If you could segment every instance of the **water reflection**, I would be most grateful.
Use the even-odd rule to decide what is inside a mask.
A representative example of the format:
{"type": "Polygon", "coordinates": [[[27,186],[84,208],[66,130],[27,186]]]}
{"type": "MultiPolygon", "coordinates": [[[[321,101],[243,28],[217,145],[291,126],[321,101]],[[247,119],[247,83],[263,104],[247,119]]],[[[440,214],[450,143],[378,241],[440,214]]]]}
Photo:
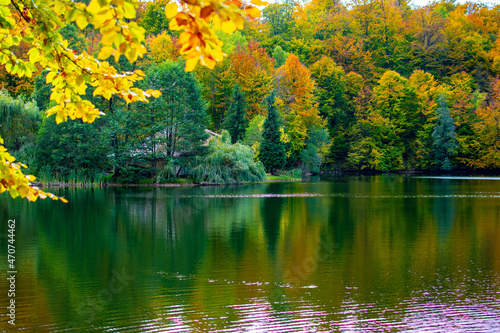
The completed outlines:
{"type": "MultiPolygon", "coordinates": [[[[33,331],[76,330],[114,331],[187,331],[232,332],[246,330],[258,332],[365,330],[371,331],[436,329],[466,331],[499,331],[500,303],[500,230],[499,191],[494,181],[454,179],[423,179],[385,175],[380,177],[339,177],[321,182],[260,184],[241,186],[155,189],[135,188],[94,189],[90,190],[58,189],[71,201],[67,206],[47,201],[32,204],[0,198],[0,216],[5,220],[15,218],[21,226],[17,230],[18,297],[17,328],[33,331]]],[[[0,226],[2,248],[6,248],[7,224],[0,226]]],[[[1,292],[0,305],[7,306],[6,292],[1,292]]],[[[6,254],[1,251],[0,260],[7,262],[6,254]]],[[[6,291],[6,280],[2,278],[0,285],[6,291]]],[[[9,329],[4,320],[0,328],[9,329]]]]}

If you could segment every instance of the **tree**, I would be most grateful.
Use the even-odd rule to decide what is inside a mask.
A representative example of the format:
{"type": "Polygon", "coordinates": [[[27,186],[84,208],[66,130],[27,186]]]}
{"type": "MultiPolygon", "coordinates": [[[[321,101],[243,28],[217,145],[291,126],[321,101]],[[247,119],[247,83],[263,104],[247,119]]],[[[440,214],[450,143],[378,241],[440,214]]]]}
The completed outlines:
{"type": "Polygon", "coordinates": [[[342,161],[347,155],[349,147],[349,130],[355,121],[354,108],[349,108],[348,103],[345,74],[343,69],[335,64],[331,58],[324,56],[310,67],[317,86],[317,94],[319,102],[319,110],[322,116],[327,120],[329,130],[334,142],[332,145],[331,157],[337,161],[342,161]]]}
{"type": "Polygon", "coordinates": [[[360,119],[357,124],[353,127],[353,141],[351,145],[347,161],[348,166],[355,169],[362,170],[366,169],[371,170],[385,171],[400,170],[404,168],[403,163],[403,153],[402,148],[398,140],[394,126],[390,120],[380,115],[379,113],[373,111],[364,119],[360,119]]]}
{"type": "MultiPolygon", "coordinates": [[[[151,89],[146,91],[133,87],[134,83],[142,79],[145,74],[139,70],[128,73],[120,73],[105,60],[113,55],[116,63],[123,54],[131,63],[146,53],[146,48],[142,45],[145,30],[132,20],[136,17],[136,3],[132,0],[92,0],[88,4],[63,0],[36,0],[27,4],[21,1],[14,0],[0,8],[1,27],[0,32],[0,64],[4,65],[7,72],[21,77],[31,77],[38,66],[49,69],[46,81],[53,84],[54,88],[50,98],[57,104],[47,111],[49,116],[54,114],[57,123],[70,119],[81,119],[85,122],[93,122],[101,113],[91,102],[82,98],[88,85],[96,87],[93,94],[109,99],[114,95],[124,99],[128,103],[138,101],[146,101],[148,97],[160,95],[151,89]],[[72,50],[60,30],[74,21],[81,30],[85,29],[89,24],[101,34],[101,47],[98,57],[101,61],[86,52],[72,50]],[[23,60],[10,51],[22,43],[27,43],[31,47],[28,53],[28,60],[23,60]]],[[[266,4],[258,0],[253,0],[253,5],[244,6],[237,0],[221,5],[220,1],[206,2],[181,0],[181,8],[174,1],[165,6],[165,13],[170,22],[170,30],[183,30],[179,37],[179,42],[182,46],[180,53],[186,57],[186,70],[192,71],[198,62],[211,68],[222,58],[221,43],[214,30],[222,30],[229,33],[243,28],[244,17],[254,18],[260,16],[260,11],[254,6],[266,4]]],[[[47,196],[44,192],[29,185],[34,176],[24,176],[20,170],[21,164],[13,163],[15,159],[8,153],[2,145],[0,149],[0,193],[8,190],[13,197],[21,196],[33,201],[37,198],[47,196]]]]}
{"type": "Polygon", "coordinates": [[[262,135],[262,141],[260,146],[259,159],[264,165],[265,167],[271,174],[275,174],[276,170],[282,168],[286,161],[286,156],[284,143],[280,140],[281,136],[278,113],[275,104],[275,94],[274,89],[266,99],[268,114],[264,124],[264,129],[262,135]]]}
{"type": "Polygon", "coordinates": [[[165,14],[165,8],[169,1],[167,0],[157,0],[153,1],[149,1],[141,3],[144,12],[140,14],[140,24],[145,30],[146,35],[158,35],[168,30],[169,26],[169,21],[165,14]]]}
{"type": "Polygon", "coordinates": [[[146,40],[146,44],[149,50],[148,55],[152,62],[158,64],[168,60],[177,60],[179,56],[179,46],[176,42],[176,40],[169,35],[165,31],[160,34],[153,36],[149,36],[146,40]]]}
{"type": "Polygon", "coordinates": [[[276,61],[275,67],[277,68],[282,66],[286,61],[286,60],[289,55],[289,53],[284,51],[281,47],[281,46],[277,45],[274,49],[272,56],[276,61]]]}
{"type": "Polygon", "coordinates": [[[238,84],[235,84],[231,98],[231,102],[228,111],[226,115],[226,119],[224,124],[224,128],[226,128],[231,136],[232,143],[244,140],[246,128],[248,124],[247,114],[246,109],[246,103],[244,94],[241,92],[238,84]]]}
{"type": "Polygon", "coordinates": [[[257,114],[264,114],[265,112],[262,106],[263,100],[270,93],[273,88],[274,61],[268,54],[265,49],[261,48],[257,42],[251,42],[245,47],[239,46],[230,57],[231,62],[236,81],[247,98],[249,117],[252,118],[257,114]]]}
{"type": "MultiPolygon", "coordinates": [[[[193,74],[185,72],[179,62],[170,61],[152,67],[147,71],[143,86],[152,87],[162,92],[160,97],[147,103],[136,103],[132,105],[132,111],[128,112],[126,133],[128,133],[131,140],[128,150],[123,153],[122,161],[130,161],[138,158],[150,166],[150,174],[155,177],[160,163],[166,164],[171,162],[178,168],[187,168],[190,160],[203,151],[202,145],[207,138],[205,130],[208,123],[208,119],[205,106],[201,98],[201,89],[193,74]]],[[[121,163],[120,168],[126,167],[121,163]]]]}
{"type": "Polygon", "coordinates": [[[54,115],[44,119],[37,136],[37,142],[34,166],[38,173],[42,173],[50,177],[70,181],[70,176],[78,172],[87,179],[94,180],[98,174],[103,173],[110,169],[111,165],[110,155],[113,153],[110,150],[110,139],[105,130],[105,124],[109,119],[109,117],[99,119],[92,123],[85,123],[79,120],[57,124],[54,115]]]}
{"type": "Polygon", "coordinates": [[[473,140],[469,148],[475,153],[471,158],[466,160],[467,164],[474,168],[481,168],[500,169],[500,79],[496,78],[492,83],[490,96],[486,104],[477,111],[477,115],[480,120],[473,125],[474,133],[473,140]]]}
{"type": "Polygon", "coordinates": [[[320,116],[314,96],[315,83],[311,76],[311,71],[301,63],[297,56],[290,54],[284,65],[278,68],[276,75],[277,86],[278,104],[282,112],[285,119],[287,132],[290,137],[293,152],[299,154],[304,148],[308,129],[314,125],[323,125],[323,121],[320,116]]]}
{"type": "Polygon", "coordinates": [[[28,102],[26,103],[21,100],[12,98],[6,90],[0,90],[0,136],[6,140],[6,148],[12,151],[18,150],[29,141],[33,142],[41,121],[42,115],[34,102],[28,102]]]}
{"type": "Polygon", "coordinates": [[[211,124],[210,126],[213,131],[219,131],[224,121],[225,115],[230,103],[230,98],[232,93],[232,89],[235,83],[235,77],[230,59],[226,58],[223,62],[217,64],[214,69],[210,69],[203,67],[196,70],[197,77],[202,86],[202,93],[204,100],[208,102],[208,113],[211,119],[211,124]]]}
{"type": "Polygon", "coordinates": [[[433,143],[433,154],[435,158],[436,167],[441,170],[451,170],[453,166],[450,160],[457,152],[458,144],[455,131],[456,127],[454,121],[451,116],[450,109],[448,108],[446,99],[442,94],[438,99],[437,120],[434,126],[434,129],[432,133],[433,143]]]}
{"type": "Polygon", "coordinates": [[[306,141],[306,147],[301,153],[301,159],[304,165],[303,169],[311,172],[316,174],[320,172],[321,164],[329,150],[331,143],[330,137],[327,130],[320,126],[315,126],[310,129],[309,133],[309,137],[306,141]]]}
{"type": "Polygon", "coordinates": [[[418,169],[427,169],[431,167],[434,162],[434,158],[432,155],[432,133],[437,117],[436,111],[438,107],[437,98],[444,92],[444,87],[439,85],[432,74],[419,70],[415,70],[410,77],[408,81],[409,85],[415,92],[415,100],[413,112],[411,112],[409,121],[415,132],[415,140],[412,140],[409,145],[415,153],[413,160],[411,162],[414,167],[418,169]]]}

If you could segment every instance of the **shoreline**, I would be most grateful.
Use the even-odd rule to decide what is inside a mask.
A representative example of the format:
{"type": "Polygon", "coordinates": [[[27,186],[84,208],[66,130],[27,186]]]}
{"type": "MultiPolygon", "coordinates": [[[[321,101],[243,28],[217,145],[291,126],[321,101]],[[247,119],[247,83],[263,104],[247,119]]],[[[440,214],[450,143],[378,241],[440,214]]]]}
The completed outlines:
{"type": "Polygon", "coordinates": [[[262,183],[281,182],[297,182],[302,181],[302,179],[296,178],[288,178],[284,179],[267,179],[262,181],[256,182],[244,182],[222,183],[167,183],[145,184],[141,184],[133,183],[129,184],[111,183],[93,184],[95,183],[59,183],[61,182],[53,183],[47,183],[37,182],[31,184],[34,186],[48,188],[59,188],[68,187],[75,188],[120,187],[146,187],[157,188],[162,187],[166,188],[183,187],[217,186],[240,185],[258,184],[262,183]]]}
{"type": "MultiPolygon", "coordinates": [[[[246,185],[253,184],[279,182],[297,182],[304,181],[304,177],[300,178],[279,178],[267,179],[256,182],[243,182],[221,183],[162,183],[144,184],[132,183],[128,184],[116,183],[77,183],[47,182],[35,182],[31,184],[34,186],[48,188],[56,188],[60,187],[75,188],[120,187],[138,187],[165,188],[188,187],[211,186],[246,185]]],[[[317,175],[305,174],[306,177],[311,176],[329,175],[330,176],[372,176],[385,174],[390,175],[425,176],[496,176],[500,176],[500,170],[460,170],[440,171],[436,170],[428,171],[415,170],[403,171],[395,171],[387,172],[370,170],[360,171],[334,170],[336,171],[323,171],[317,175]]]]}

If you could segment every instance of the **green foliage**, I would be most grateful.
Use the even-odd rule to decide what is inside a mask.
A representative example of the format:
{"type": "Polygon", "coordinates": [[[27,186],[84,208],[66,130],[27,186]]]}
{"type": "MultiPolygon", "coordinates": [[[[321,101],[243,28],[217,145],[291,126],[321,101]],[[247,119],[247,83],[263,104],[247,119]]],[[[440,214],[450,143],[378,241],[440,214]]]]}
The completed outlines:
{"type": "Polygon", "coordinates": [[[45,70],[40,73],[35,79],[35,85],[32,97],[35,100],[38,107],[41,111],[45,111],[52,106],[50,99],[51,91],[52,86],[46,83],[46,77],[49,71],[45,70]]]}
{"type": "Polygon", "coordinates": [[[281,47],[282,46],[277,45],[274,49],[273,54],[272,52],[272,57],[276,60],[275,67],[278,68],[285,64],[287,57],[288,59],[289,53],[284,51],[281,47]]]}
{"type": "Polygon", "coordinates": [[[264,123],[264,127],[262,135],[262,140],[259,153],[259,159],[268,171],[274,174],[277,169],[281,169],[284,165],[286,161],[285,145],[280,139],[281,137],[279,116],[275,104],[275,93],[273,89],[271,94],[266,99],[268,114],[264,123]]]}
{"type": "Polygon", "coordinates": [[[22,146],[28,144],[34,144],[35,138],[42,118],[41,113],[34,102],[25,102],[19,99],[15,99],[10,96],[8,92],[4,90],[0,90],[0,136],[5,140],[4,145],[8,150],[15,151],[21,149],[22,146]]]}
{"type": "Polygon", "coordinates": [[[189,169],[190,164],[194,161],[195,156],[202,155],[205,150],[203,144],[207,137],[205,130],[208,123],[205,106],[201,98],[201,90],[199,85],[192,74],[185,72],[180,62],[168,62],[151,67],[146,74],[143,85],[147,87],[153,87],[163,93],[160,97],[147,103],[137,103],[132,107],[132,111],[122,111],[116,118],[123,118],[114,123],[118,126],[115,135],[123,136],[118,139],[117,160],[117,167],[126,179],[130,173],[135,174],[139,171],[143,174],[156,178],[162,165],[173,163],[176,169],[189,169]]]}
{"type": "Polygon", "coordinates": [[[378,114],[373,113],[366,119],[362,119],[355,125],[353,129],[355,141],[351,145],[347,161],[350,168],[361,170],[372,170],[387,171],[400,170],[404,168],[403,161],[403,149],[398,143],[398,138],[395,134],[394,125],[387,119],[378,114]]]}
{"type": "Polygon", "coordinates": [[[70,173],[78,171],[85,177],[110,170],[111,165],[110,160],[110,153],[111,155],[109,140],[104,130],[105,124],[105,120],[100,120],[90,124],[79,121],[67,122],[57,125],[54,116],[45,118],[39,131],[37,137],[36,164],[35,166],[37,170],[45,170],[53,176],[58,176],[64,179],[70,179],[70,173]]]}
{"type": "Polygon", "coordinates": [[[228,110],[226,114],[226,119],[223,125],[224,128],[227,129],[232,139],[232,143],[244,140],[246,128],[248,124],[247,114],[246,109],[246,104],[245,97],[243,93],[240,89],[238,84],[235,84],[231,97],[231,102],[228,110]]]}
{"type": "Polygon", "coordinates": [[[231,144],[231,138],[227,131],[224,130],[220,138],[216,137],[211,138],[209,142],[208,154],[204,157],[198,158],[197,164],[193,169],[191,174],[196,181],[205,183],[220,183],[251,182],[262,181],[265,177],[265,171],[262,163],[253,159],[253,153],[250,147],[239,143],[231,144]]]}
{"type": "Polygon", "coordinates": [[[330,137],[327,130],[320,126],[314,126],[309,130],[308,135],[309,136],[306,142],[306,148],[301,152],[300,156],[303,163],[303,169],[316,174],[320,172],[321,166],[325,156],[329,151],[331,143],[330,137]]]}
{"type": "Polygon", "coordinates": [[[449,108],[448,108],[445,96],[441,95],[438,100],[439,107],[437,110],[437,120],[434,126],[434,129],[432,133],[433,143],[433,153],[435,160],[436,167],[441,170],[450,170],[454,168],[450,159],[457,154],[458,144],[455,131],[456,127],[449,108]]]}
{"type": "Polygon", "coordinates": [[[165,14],[165,6],[168,2],[164,0],[158,1],[150,1],[146,2],[146,7],[145,11],[142,16],[141,25],[146,31],[146,35],[158,35],[164,31],[168,30],[169,25],[169,21],[165,14]]]}

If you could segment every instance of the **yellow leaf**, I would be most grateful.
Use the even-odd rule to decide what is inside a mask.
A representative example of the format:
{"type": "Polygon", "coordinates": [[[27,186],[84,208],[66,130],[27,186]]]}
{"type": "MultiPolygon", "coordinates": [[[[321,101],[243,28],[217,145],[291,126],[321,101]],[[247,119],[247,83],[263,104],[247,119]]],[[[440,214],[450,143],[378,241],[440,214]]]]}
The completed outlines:
{"type": "Polygon", "coordinates": [[[203,57],[201,60],[202,64],[210,69],[213,69],[216,63],[216,61],[208,57],[203,57]]]}
{"type": "Polygon", "coordinates": [[[221,28],[222,31],[228,34],[232,34],[236,29],[236,25],[231,21],[226,21],[222,23],[221,28]]]}
{"type": "Polygon", "coordinates": [[[98,59],[100,59],[104,60],[108,58],[112,55],[115,50],[113,47],[109,46],[104,46],[100,51],[98,55],[98,59]]]}
{"type": "Polygon", "coordinates": [[[88,25],[88,21],[86,16],[82,13],[77,16],[76,21],[77,26],[82,30],[88,25]]]}
{"type": "Polygon", "coordinates": [[[258,0],[251,0],[251,3],[256,5],[259,6],[264,6],[269,4],[269,3],[264,1],[258,0]]]}
{"type": "Polygon", "coordinates": [[[167,5],[165,7],[165,14],[168,19],[172,19],[177,13],[178,11],[178,7],[176,2],[172,1],[167,5]]]}
{"type": "Polygon", "coordinates": [[[114,30],[109,30],[107,31],[102,36],[101,41],[102,45],[110,45],[115,41],[117,34],[118,33],[114,30]]]}
{"type": "Polygon", "coordinates": [[[188,58],[186,61],[185,71],[188,72],[192,72],[196,66],[196,65],[198,62],[198,57],[190,57],[192,58],[188,58]]]}
{"type": "Polygon", "coordinates": [[[256,7],[252,7],[245,10],[248,16],[255,17],[260,17],[261,15],[261,14],[260,10],[256,7]]]}
{"type": "Polygon", "coordinates": [[[36,63],[40,57],[40,53],[38,49],[36,48],[32,48],[29,52],[29,61],[32,63],[36,63]]]}
{"type": "Polygon", "coordinates": [[[124,13],[125,17],[128,18],[135,18],[136,16],[136,10],[134,4],[130,2],[126,1],[125,1],[123,5],[124,13]]]}
{"type": "Polygon", "coordinates": [[[88,6],[87,5],[87,10],[91,13],[95,15],[96,14],[101,10],[101,5],[100,5],[98,0],[92,0],[88,6]]]}
{"type": "Polygon", "coordinates": [[[48,73],[46,79],[46,83],[51,83],[55,76],[56,76],[56,72],[52,71],[48,73]]]}

